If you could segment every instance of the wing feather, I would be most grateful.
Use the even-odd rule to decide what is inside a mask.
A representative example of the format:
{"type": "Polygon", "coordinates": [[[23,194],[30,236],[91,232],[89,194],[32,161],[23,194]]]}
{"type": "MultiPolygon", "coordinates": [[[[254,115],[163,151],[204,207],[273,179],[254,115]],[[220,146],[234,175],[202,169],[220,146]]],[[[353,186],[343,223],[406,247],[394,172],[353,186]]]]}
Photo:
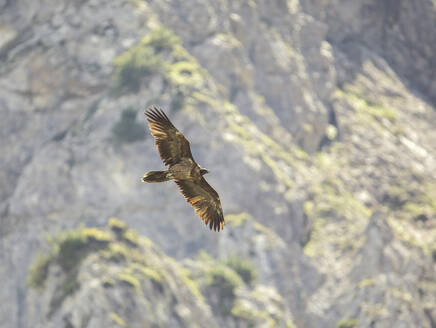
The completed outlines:
{"type": "Polygon", "coordinates": [[[177,130],[163,111],[163,110],[155,106],[151,106],[146,112],[147,119],[150,131],[155,139],[155,143],[158,149],[159,154],[165,165],[173,165],[179,162],[184,157],[188,157],[192,159],[192,154],[190,148],[189,142],[180,131],[177,130]]]}
{"type": "Polygon", "coordinates": [[[208,184],[206,180],[203,178],[196,180],[175,180],[180,190],[188,202],[193,206],[195,211],[210,229],[217,231],[220,231],[223,227],[225,223],[222,209],[218,193],[208,184]]]}

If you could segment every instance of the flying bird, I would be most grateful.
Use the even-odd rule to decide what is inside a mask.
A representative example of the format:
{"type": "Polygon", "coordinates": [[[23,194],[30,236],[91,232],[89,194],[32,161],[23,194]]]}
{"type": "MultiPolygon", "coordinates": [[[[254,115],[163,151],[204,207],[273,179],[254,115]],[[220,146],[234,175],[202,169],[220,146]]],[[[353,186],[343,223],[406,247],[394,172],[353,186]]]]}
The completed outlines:
{"type": "Polygon", "coordinates": [[[142,178],[142,182],[162,182],[172,180],[176,183],[187,201],[193,206],[198,216],[212,229],[216,231],[222,229],[225,223],[219,195],[207,182],[202,175],[209,173],[207,169],[200,167],[195,161],[192,155],[189,142],[184,136],[171,122],[161,108],[152,105],[145,113],[151,133],[155,139],[155,143],[161,158],[168,169],[164,171],[151,171],[145,174],[142,178]]]}

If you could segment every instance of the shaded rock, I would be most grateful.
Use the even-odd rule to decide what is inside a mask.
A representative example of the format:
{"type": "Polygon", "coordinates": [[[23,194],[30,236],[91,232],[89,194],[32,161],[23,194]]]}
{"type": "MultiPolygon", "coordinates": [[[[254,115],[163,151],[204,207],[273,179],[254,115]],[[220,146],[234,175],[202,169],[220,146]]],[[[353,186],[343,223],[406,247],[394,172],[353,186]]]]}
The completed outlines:
{"type": "MultiPolygon", "coordinates": [[[[0,278],[4,284],[0,294],[0,327],[102,325],[121,325],[132,314],[132,325],[142,321],[142,311],[151,307],[158,314],[149,320],[174,327],[196,321],[188,304],[199,311],[220,303],[220,281],[229,286],[223,314],[206,310],[202,315],[218,326],[238,327],[283,324],[311,327],[357,326],[361,327],[430,326],[435,322],[434,264],[436,237],[436,158],[433,95],[434,7],[431,1],[219,1],[56,1],[0,1],[0,20],[7,31],[2,38],[0,74],[0,143],[2,169],[0,173],[0,278]],[[113,214],[124,218],[136,231],[153,239],[155,254],[171,277],[160,304],[152,304],[149,298],[136,295],[135,281],[126,277],[112,289],[100,279],[105,270],[121,270],[122,265],[115,260],[105,261],[95,249],[70,271],[52,262],[40,309],[37,296],[26,285],[27,271],[38,250],[47,251],[46,237],[81,226],[102,227],[113,214]],[[219,192],[229,224],[217,235],[204,227],[173,184],[145,185],[139,181],[146,170],[164,168],[150,137],[140,140],[140,123],[148,136],[142,116],[143,109],[153,103],[163,106],[175,125],[189,138],[196,162],[212,170],[206,179],[219,192]],[[198,280],[204,302],[197,302],[182,286],[180,273],[170,268],[187,268],[198,280]],[[234,255],[251,263],[258,276],[250,286],[227,261],[234,255]],[[114,128],[125,110],[136,114],[131,142],[113,142],[127,130],[114,128]],[[96,301],[95,320],[85,305],[88,298],[96,301]],[[242,212],[250,218],[239,225],[230,222],[242,212]],[[220,260],[195,259],[203,251],[220,260]],[[49,310],[53,298],[61,307],[49,310]],[[171,314],[153,305],[171,308],[171,314]]],[[[159,288],[142,281],[140,289],[159,299],[159,288]]]]}
{"type": "MultiPolygon", "coordinates": [[[[18,34],[16,30],[11,27],[7,25],[0,25],[0,36],[1,34],[0,41],[0,55],[1,57],[3,51],[17,38],[18,34]]],[[[0,5],[0,9],[2,7],[1,3],[0,5]]]]}

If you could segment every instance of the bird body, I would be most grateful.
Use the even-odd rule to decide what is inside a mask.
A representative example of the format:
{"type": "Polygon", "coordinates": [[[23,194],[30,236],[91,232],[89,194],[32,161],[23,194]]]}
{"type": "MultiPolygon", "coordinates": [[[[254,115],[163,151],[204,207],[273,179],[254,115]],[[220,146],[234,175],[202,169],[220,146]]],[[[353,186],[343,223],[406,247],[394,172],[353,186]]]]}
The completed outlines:
{"type": "Polygon", "coordinates": [[[151,171],[145,174],[142,178],[142,182],[162,182],[170,180],[174,180],[187,201],[193,206],[196,212],[200,217],[211,229],[218,230],[222,229],[225,223],[218,193],[207,183],[203,176],[209,171],[200,167],[193,158],[190,148],[189,141],[185,138],[181,132],[176,129],[162,110],[153,106],[145,112],[151,133],[154,137],[160,155],[165,165],[168,165],[168,170],[164,171],[151,171]]]}
{"type": "Polygon", "coordinates": [[[180,162],[171,166],[170,166],[169,170],[172,174],[174,178],[174,179],[179,180],[200,179],[202,175],[200,174],[201,169],[199,165],[189,158],[182,158],[180,162]]]}
{"type": "Polygon", "coordinates": [[[199,179],[202,175],[200,166],[191,159],[184,158],[178,163],[174,164],[170,166],[168,170],[164,171],[151,171],[144,175],[143,180],[145,182],[161,182],[171,180],[180,180],[199,179]]]}
{"type": "Polygon", "coordinates": [[[142,181],[144,182],[153,183],[162,182],[170,180],[173,178],[171,172],[170,173],[167,169],[166,171],[151,171],[147,173],[142,177],[142,181]]]}

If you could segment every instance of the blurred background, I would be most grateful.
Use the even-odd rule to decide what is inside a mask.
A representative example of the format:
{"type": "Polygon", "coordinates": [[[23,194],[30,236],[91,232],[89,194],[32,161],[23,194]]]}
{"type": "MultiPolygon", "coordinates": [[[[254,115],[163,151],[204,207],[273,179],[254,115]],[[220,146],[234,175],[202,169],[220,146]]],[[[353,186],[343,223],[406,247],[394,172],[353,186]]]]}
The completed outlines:
{"type": "Polygon", "coordinates": [[[0,327],[60,327],[65,328],[100,327],[436,327],[436,5],[434,0],[263,0],[231,1],[183,0],[166,1],[120,0],[0,0],[0,301],[0,327]],[[211,232],[199,219],[173,183],[144,184],[139,180],[146,171],[164,169],[142,114],[151,103],[162,106],[175,125],[189,139],[195,160],[212,172],[205,177],[220,195],[227,224],[222,232],[211,232]]]}

